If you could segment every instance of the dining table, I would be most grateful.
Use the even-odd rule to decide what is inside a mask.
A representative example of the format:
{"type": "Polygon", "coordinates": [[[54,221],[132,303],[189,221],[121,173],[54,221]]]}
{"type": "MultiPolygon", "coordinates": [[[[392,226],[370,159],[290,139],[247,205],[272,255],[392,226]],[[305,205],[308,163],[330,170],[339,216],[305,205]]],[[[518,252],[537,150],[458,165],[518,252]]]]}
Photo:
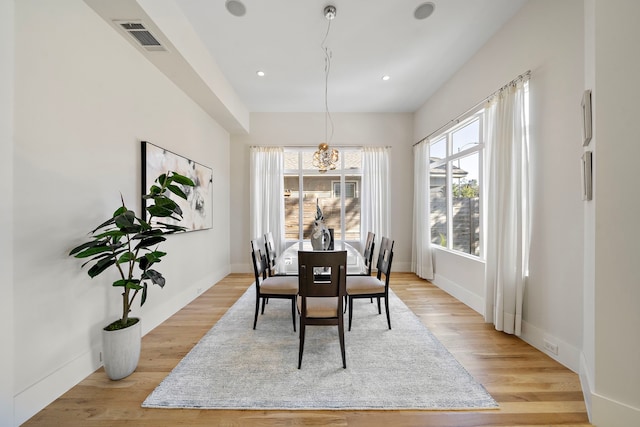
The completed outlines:
{"type": "MultiPolygon", "coordinates": [[[[294,243],[286,248],[276,259],[274,269],[276,274],[283,275],[298,275],[298,251],[314,251],[310,240],[303,241],[294,243]]],[[[366,274],[367,270],[364,258],[360,252],[349,243],[342,241],[335,241],[333,251],[339,251],[346,250],[347,254],[347,275],[355,275],[366,274]]]]}

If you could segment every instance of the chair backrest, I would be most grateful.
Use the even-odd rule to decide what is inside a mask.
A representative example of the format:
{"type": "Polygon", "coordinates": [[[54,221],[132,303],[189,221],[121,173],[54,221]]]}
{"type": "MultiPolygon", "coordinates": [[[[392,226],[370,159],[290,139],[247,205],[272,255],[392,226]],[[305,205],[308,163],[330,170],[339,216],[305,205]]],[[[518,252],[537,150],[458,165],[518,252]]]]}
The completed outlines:
{"type": "Polygon", "coordinates": [[[372,261],[375,245],[375,233],[371,232],[368,232],[364,250],[363,255],[364,261],[367,268],[367,275],[371,275],[372,265],[372,261]]]}
{"type": "Polygon", "coordinates": [[[377,265],[377,278],[381,279],[382,274],[385,274],[386,284],[388,285],[392,262],[393,256],[393,251],[394,241],[384,236],[381,241],[378,258],[377,265]]]}
{"type": "Polygon", "coordinates": [[[256,239],[251,240],[251,254],[253,263],[256,285],[259,285],[261,279],[266,278],[266,273],[268,268],[267,264],[266,257],[262,252],[261,245],[257,238],[256,239]]]}
{"type": "Polygon", "coordinates": [[[275,261],[277,257],[277,254],[275,248],[275,244],[272,232],[269,231],[264,235],[265,251],[267,263],[270,275],[274,274],[273,273],[273,269],[275,265],[275,261]]]}
{"type": "Polygon", "coordinates": [[[347,251],[298,251],[299,296],[304,297],[341,297],[346,295],[346,281],[347,251]]]}

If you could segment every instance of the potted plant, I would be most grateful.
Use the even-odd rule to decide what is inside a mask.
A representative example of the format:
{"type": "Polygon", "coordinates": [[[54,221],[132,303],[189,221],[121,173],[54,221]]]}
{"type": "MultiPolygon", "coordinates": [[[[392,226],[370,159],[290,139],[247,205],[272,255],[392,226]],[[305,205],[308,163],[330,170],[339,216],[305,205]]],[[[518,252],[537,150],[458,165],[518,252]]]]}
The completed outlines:
{"type": "Polygon", "coordinates": [[[158,250],[158,245],[166,239],[165,235],[186,231],[184,227],[160,221],[163,217],[178,221],[182,220],[182,211],[176,202],[168,197],[170,192],[186,200],[187,196],[181,186],[194,186],[194,182],[189,178],[174,172],[168,172],[159,176],[143,198],[152,202],[145,208],[149,214],[148,221],[144,221],[127,208],[121,195],[122,205],[113,213],[112,217],[96,227],[91,233],[91,240],[76,247],[68,254],[77,258],[88,259],[82,266],[92,264],[87,273],[92,278],[106,271],[117,271],[118,277],[111,285],[122,290],[122,317],[103,328],[103,361],[107,375],[114,380],[121,379],[129,375],[136,369],[139,358],[141,339],[141,323],[139,318],[129,317],[135,298],[140,295],[140,306],[146,302],[149,282],[164,287],[165,280],[161,273],[151,267],[160,262],[166,253],[158,250]]]}

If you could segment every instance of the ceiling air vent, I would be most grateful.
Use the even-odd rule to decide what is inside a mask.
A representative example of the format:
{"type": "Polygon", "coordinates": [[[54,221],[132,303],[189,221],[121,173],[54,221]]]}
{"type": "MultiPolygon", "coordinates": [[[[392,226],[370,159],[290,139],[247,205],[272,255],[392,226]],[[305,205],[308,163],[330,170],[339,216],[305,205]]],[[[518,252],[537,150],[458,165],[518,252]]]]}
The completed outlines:
{"type": "Polygon", "coordinates": [[[121,28],[135,39],[141,47],[148,51],[166,51],[165,47],[159,42],[149,30],[147,30],[143,23],[127,21],[128,22],[116,22],[121,28]]]}

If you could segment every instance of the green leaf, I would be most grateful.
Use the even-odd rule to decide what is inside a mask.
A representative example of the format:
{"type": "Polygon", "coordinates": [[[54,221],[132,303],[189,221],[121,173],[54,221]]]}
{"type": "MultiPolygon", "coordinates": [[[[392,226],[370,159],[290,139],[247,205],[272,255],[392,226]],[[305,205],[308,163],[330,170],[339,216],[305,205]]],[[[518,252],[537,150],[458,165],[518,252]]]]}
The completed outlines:
{"type": "Polygon", "coordinates": [[[80,252],[75,255],[76,258],[86,258],[94,255],[112,251],[112,247],[104,245],[105,246],[100,246],[90,247],[80,252]]]}
{"type": "Polygon", "coordinates": [[[174,172],[171,176],[173,180],[174,181],[180,184],[193,187],[195,186],[195,184],[191,179],[187,177],[174,172]]]}
{"type": "Polygon", "coordinates": [[[150,189],[150,194],[152,195],[156,195],[161,193],[162,192],[161,188],[156,185],[152,185],[150,189]]]}
{"type": "Polygon", "coordinates": [[[144,271],[145,270],[151,265],[148,258],[144,257],[142,257],[138,259],[139,264],[139,268],[144,271]]]}
{"type": "Polygon", "coordinates": [[[171,209],[177,205],[175,201],[166,196],[158,196],[154,201],[157,206],[159,206],[171,209]]]}
{"type": "Polygon", "coordinates": [[[96,232],[98,230],[107,226],[115,223],[115,222],[114,218],[110,218],[92,230],[92,234],[96,232]]]}
{"type": "Polygon", "coordinates": [[[173,210],[162,207],[155,205],[153,205],[149,207],[148,206],[147,211],[152,215],[150,216],[159,217],[169,217],[173,214],[173,210]]]}
{"type": "Polygon", "coordinates": [[[147,297],[147,291],[148,287],[146,283],[143,282],[142,286],[142,290],[141,301],[140,306],[143,306],[146,301],[147,297]]]}
{"type": "Polygon", "coordinates": [[[150,269],[145,272],[141,277],[144,279],[149,279],[155,284],[159,285],[160,287],[164,287],[165,283],[165,280],[161,273],[158,272],[154,270],[150,269]]]}
{"type": "Polygon", "coordinates": [[[186,227],[172,224],[163,223],[158,221],[158,223],[157,224],[163,228],[169,230],[167,231],[162,231],[166,234],[170,234],[172,233],[186,231],[186,227]]]}
{"type": "Polygon", "coordinates": [[[132,227],[135,225],[135,212],[128,210],[114,217],[115,223],[119,228],[123,228],[132,227]]]}
{"type": "Polygon", "coordinates": [[[162,257],[166,255],[166,252],[157,251],[153,251],[146,254],[145,253],[145,258],[149,261],[149,265],[153,263],[160,262],[162,257]]]}
{"type": "Polygon", "coordinates": [[[115,218],[120,215],[127,211],[128,209],[123,205],[116,210],[113,215],[113,218],[115,218]]]}
{"type": "Polygon", "coordinates": [[[83,250],[90,247],[106,245],[107,241],[105,240],[93,240],[88,242],[87,242],[80,245],[72,249],[69,254],[70,256],[83,250]]]}
{"type": "Polygon", "coordinates": [[[175,185],[168,185],[167,187],[169,191],[185,200],[187,200],[187,196],[181,188],[175,185]]]}
{"type": "Polygon", "coordinates": [[[165,185],[165,183],[167,176],[166,174],[162,174],[156,179],[156,183],[157,181],[163,188],[165,185]]]}
{"type": "Polygon", "coordinates": [[[92,267],[88,270],[88,275],[93,278],[94,277],[98,275],[104,271],[112,265],[115,264],[115,260],[111,257],[107,258],[106,258],[99,261],[92,267]]]}
{"type": "Polygon", "coordinates": [[[116,229],[114,230],[110,230],[94,236],[97,239],[101,239],[105,237],[121,237],[125,234],[120,230],[116,229]]]}
{"type": "Polygon", "coordinates": [[[136,250],[142,248],[144,248],[155,245],[161,242],[166,240],[166,238],[162,236],[150,236],[152,237],[145,238],[140,241],[135,247],[136,250]]]}
{"type": "Polygon", "coordinates": [[[123,253],[118,260],[118,264],[127,263],[135,259],[135,255],[131,252],[127,251],[128,252],[123,253]]]}

